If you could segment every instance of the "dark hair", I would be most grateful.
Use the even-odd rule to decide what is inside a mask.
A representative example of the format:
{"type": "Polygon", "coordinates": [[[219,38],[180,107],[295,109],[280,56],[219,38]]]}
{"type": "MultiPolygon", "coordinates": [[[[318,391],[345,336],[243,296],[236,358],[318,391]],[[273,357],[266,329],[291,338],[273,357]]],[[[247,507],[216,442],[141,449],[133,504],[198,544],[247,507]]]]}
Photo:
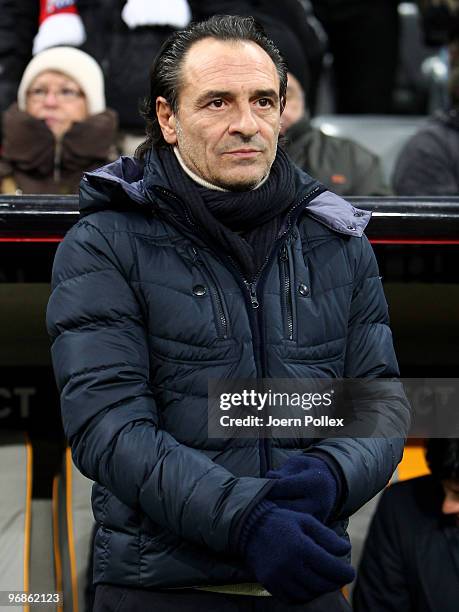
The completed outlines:
{"type": "Polygon", "coordinates": [[[439,480],[459,480],[459,440],[455,438],[448,439],[440,438],[431,438],[427,441],[426,448],[426,459],[431,472],[434,477],[439,480]]]}
{"type": "Polygon", "coordinates": [[[175,113],[178,109],[178,96],[181,84],[181,69],[186,53],[194,43],[208,37],[223,41],[250,41],[256,43],[269,55],[276,67],[280,81],[280,89],[279,94],[281,101],[285,99],[287,84],[287,69],[284,59],[275,45],[267,36],[261,25],[255,21],[253,17],[245,17],[225,15],[216,15],[205,21],[193,23],[185,29],[173,33],[163,44],[150,70],[150,95],[145,100],[141,111],[146,123],[146,140],[136,149],[135,156],[142,159],[148,149],[166,145],[156,115],[156,97],[161,96],[166,99],[175,113]]]}

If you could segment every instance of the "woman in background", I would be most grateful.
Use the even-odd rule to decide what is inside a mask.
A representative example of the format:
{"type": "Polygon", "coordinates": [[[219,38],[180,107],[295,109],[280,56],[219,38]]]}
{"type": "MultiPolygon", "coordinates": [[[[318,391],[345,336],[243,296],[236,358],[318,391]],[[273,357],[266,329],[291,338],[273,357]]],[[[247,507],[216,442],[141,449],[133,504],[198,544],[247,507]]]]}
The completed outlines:
{"type": "Polygon", "coordinates": [[[26,67],[18,89],[17,103],[13,104],[3,115],[3,133],[2,154],[0,160],[0,193],[24,194],[69,194],[77,192],[83,172],[105,164],[116,157],[117,113],[105,107],[104,81],[102,71],[94,59],[80,50],[70,47],[54,47],[37,54],[26,67]]]}

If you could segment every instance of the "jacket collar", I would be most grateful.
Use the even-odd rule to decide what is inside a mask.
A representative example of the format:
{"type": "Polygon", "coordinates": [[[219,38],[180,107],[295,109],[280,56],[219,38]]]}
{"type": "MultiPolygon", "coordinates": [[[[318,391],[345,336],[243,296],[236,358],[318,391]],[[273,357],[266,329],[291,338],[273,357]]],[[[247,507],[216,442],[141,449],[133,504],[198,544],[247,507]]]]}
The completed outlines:
{"type": "MultiPolygon", "coordinates": [[[[92,172],[85,173],[80,185],[80,215],[84,216],[96,211],[129,206],[130,201],[142,208],[149,209],[153,205],[170,212],[168,203],[159,195],[161,191],[171,191],[156,153],[152,148],[147,154],[144,160],[123,156],[114,162],[92,172]]],[[[323,188],[320,193],[305,204],[307,214],[331,230],[349,236],[361,236],[371,217],[371,213],[357,208],[339,196],[323,188]]],[[[305,198],[318,183],[302,170],[296,167],[296,183],[297,201],[305,198]]]]}

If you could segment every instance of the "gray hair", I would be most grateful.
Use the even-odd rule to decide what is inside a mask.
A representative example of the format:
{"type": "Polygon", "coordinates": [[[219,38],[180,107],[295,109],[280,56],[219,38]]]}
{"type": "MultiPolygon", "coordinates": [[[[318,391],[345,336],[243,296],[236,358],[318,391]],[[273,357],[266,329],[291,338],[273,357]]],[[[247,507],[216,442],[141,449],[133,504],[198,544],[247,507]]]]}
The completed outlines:
{"type": "Polygon", "coordinates": [[[150,75],[150,94],[145,100],[141,112],[146,122],[146,139],[137,149],[135,153],[137,158],[143,158],[148,149],[166,145],[156,114],[156,100],[158,96],[165,97],[175,114],[178,109],[178,97],[182,81],[181,69],[186,54],[193,44],[205,38],[212,38],[223,41],[248,41],[256,43],[266,52],[273,62],[277,70],[280,82],[279,95],[282,104],[286,97],[287,79],[287,68],[284,60],[280,52],[273,42],[269,39],[261,25],[255,21],[253,17],[247,17],[224,15],[216,15],[205,21],[193,23],[185,29],[173,33],[165,42],[161,48],[151,68],[150,75]]]}

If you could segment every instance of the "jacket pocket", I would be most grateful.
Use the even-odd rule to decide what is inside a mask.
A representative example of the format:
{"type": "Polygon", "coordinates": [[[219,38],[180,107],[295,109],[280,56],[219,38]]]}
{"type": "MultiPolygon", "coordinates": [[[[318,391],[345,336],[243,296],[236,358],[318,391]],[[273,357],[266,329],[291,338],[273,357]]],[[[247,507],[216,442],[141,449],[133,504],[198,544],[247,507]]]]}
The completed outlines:
{"type": "Polygon", "coordinates": [[[193,262],[201,271],[205,285],[193,285],[193,294],[204,297],[208,291],[210,297],[214,314],[214,319],[218,338],[227,339],[230,333],[228,312],[224,300],[223,296],[214,274],[210,267],[195,247],[192,247],[193,262]]]}
{"type": "Polygon", "coordinates": [[[295,330],[294,309],[294,303],[292,293],[292,275],[293,271],[291,265],[289,251],[287,244],[284,244],[281,249],[279,255],[280,280],[281,294],[281,303],[283,316],[285,335],[290,340],[294,339],[295,330]]]}

